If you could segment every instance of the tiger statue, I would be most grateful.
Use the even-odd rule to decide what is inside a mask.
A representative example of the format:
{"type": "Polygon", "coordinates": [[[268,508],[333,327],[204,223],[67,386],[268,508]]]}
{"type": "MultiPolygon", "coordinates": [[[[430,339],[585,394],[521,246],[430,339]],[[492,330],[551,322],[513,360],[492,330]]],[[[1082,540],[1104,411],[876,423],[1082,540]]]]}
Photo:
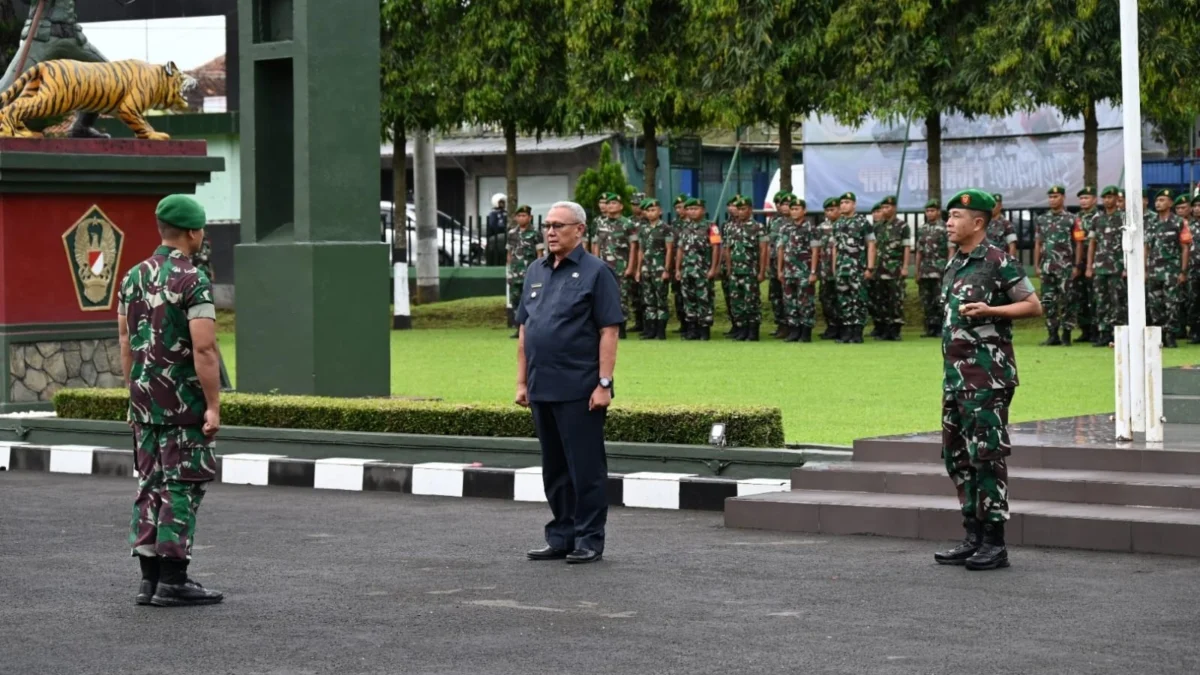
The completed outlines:
{"type": "Polygon", "coordinates": [[[185,96],[198,85],[195,79],[185,74],[172,62],[162,65],[133,59],[99,63],[60,59],[41,62],[25,72],[6,90],[0,94],[0,137],[42,137],[41,133],[28,129],[23,121],[69,114],[78,111],[115,115],[141,139],[168,140],[169,134],[155,131],[143,116],[148,109],[187,111],[188,107],[185,96]]]}

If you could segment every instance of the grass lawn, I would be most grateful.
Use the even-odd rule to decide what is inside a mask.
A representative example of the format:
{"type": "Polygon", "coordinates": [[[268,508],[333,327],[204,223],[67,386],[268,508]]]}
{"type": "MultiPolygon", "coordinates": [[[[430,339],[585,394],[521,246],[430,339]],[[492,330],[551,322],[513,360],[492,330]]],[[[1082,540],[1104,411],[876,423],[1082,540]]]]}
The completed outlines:
{"type": "MultiPolygon", "coordinates": [[[[736,343],[719,337],[728,327],[720,306],[712,343],[685,342],[669,331],[667,341],[640,341],[635,334],[619,344],[615,406],[627,401],[654,403],[776,405],[782,409],[787,442],[848,445],[856,438],[940,428],[941,340],[919,337],[915,289],[909,288],[909,327],[902,342],[865,341],[863,345],[838,345],[828,341],[786,344],[767,337],[760,343],[736,343]]],[[[510,401],[514,392],[516,342],[504,325],[503,298],[468,299],[413,308],[414,330],[391,332],[392,393],[400,395],[436,397],[455,402],[510,401]]],[[[1021,381],[1010,413],[1013,422],[1113,411],[1113,351],[1085,344],[1069,348],[1037,346],[1046,336],[1040,320],[1019,325],[1014,342],[1021,381]]],[[[233,315],[221,314],[220,342],[231,376],[236,382],[233,315]]],[[[1164,367],[1200,362],[1200,345],[1181,344],[1180,349],[1164,350],[1164,367]]]]}

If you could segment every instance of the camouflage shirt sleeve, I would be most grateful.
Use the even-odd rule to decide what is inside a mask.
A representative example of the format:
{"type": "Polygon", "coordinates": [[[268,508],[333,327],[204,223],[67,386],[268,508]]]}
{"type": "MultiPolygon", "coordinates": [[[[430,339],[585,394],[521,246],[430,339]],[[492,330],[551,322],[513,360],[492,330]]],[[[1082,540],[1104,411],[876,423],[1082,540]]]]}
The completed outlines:
{"type": "Polygon", "coordinates": [[[999,290],[1007,295],[1010,301],[1015,302],[1022,301],[1034,293],[1034,288],[1024,271],[1023,266],[1012,257],[1006,255],[1005,261],[999,268],[998,272],[1000,279],[999,290]]]}
{"type": "Polygon", "coordinates": [[[198,272],[188,283],[182,295],[183,303],[188,320],[202,318],[216,320],[215,305],[211,286],[206,277],[198,272]]]}

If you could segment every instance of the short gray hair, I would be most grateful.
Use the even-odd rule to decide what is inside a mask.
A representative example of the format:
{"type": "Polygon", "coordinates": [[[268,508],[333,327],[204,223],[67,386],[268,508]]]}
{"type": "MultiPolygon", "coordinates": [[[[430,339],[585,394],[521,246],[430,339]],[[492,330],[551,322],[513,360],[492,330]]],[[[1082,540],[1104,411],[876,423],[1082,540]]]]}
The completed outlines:
{"type": "Polygon", "coordinates": [[[567,209],[571,212],[576,223],[586,224],[587,220],[586,212],[582,206],[575,202],[569,201],[561,201],[553,203],[550,209],[551,210],[558,208],[562,208],[567,209]]]}

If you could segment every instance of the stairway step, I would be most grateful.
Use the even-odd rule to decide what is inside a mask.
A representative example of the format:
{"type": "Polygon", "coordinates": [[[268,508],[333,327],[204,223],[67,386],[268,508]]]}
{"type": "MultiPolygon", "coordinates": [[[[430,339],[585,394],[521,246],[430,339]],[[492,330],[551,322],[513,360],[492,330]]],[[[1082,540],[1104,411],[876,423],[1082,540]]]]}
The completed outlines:
{"type": "Polygon", "coordinates": [[[1200,366],[1180,366],[1179,367],[1163,368],[1162,373],[1162,390],[1164,397],[1168,395],[1187,395],[1200,396],[1200,366]]]}
{"type": "MultiPolygon", "coordinates": [[[[1084,437],[1074,442],[1068,438],[1062,440],[1062,445],[1042,444],[1013,433],[1010,438],[1013,450],[1007,461],[1009,468],[1029,468],[1200,475],[1200,448],[1190,444],[1175,446],[1166,444],[1159,448],[1148,448],[1141,444],[1092,443],[1084,437]]],[[[866,439],[854,441],[853,462],[922,463],[942,465],[940,435],[922,434],[909,437],[866,439]]]]}
{"type": "Polygon", "coordinates": [[[1175,424],[1200,424],[1200,395],[1163,394],[1163,417],[1167,422],[1175,424]]]}
{"type": "MultiPolygon", "coordinates": [[[[728,498],[723,516],[726,527],[839,535],[875,535],[943,541],[961,539],[963,533],[961,509],[955,497],[804,490],[728,498]]],[[[1016,500],[1011,506],[1011,517],[1006,527],[1006,541],[1009,545],[1168,554],[1200,557],[1200,510],[1016,500]]]]}
{"type": "MultiPolygon", "coordinates": [[[[1100,504],[1190,509],[1200,509],[1200,476],[1121,472],[1012,468],[1009,472],[1009,494],[1015,500],[1100,504]]],[[[852,462],[835,464],[808,465],[792,470],[792,489],[828,491],[946,496],[954,496],[955,492],[943,466],[927,463],[852,462]]]]}

